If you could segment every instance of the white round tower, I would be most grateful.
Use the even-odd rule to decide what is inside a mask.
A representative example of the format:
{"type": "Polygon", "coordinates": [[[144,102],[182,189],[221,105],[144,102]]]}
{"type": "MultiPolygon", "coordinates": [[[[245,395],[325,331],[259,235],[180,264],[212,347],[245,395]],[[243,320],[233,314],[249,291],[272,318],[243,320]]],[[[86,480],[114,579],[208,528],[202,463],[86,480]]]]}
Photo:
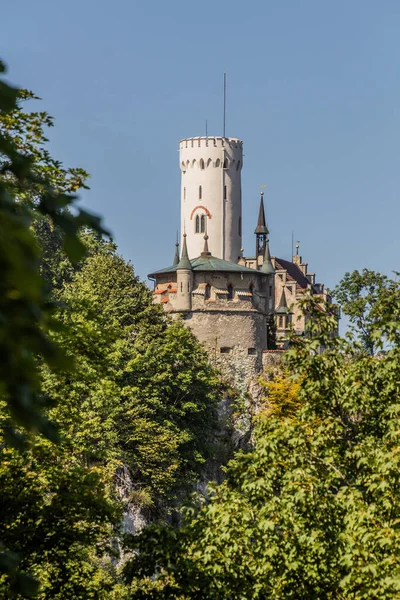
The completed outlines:
{"type": "Polygon", "coordinates": [[[196,137],[180,140],[181,191],[181,233],[186,229],[188,254],[191,260],[201,255],[204,243],[204,233],[207,232],[209,239],[209,247],[213,256],[236,263],[240,257],[242,242],[241,177],[241,171],[243,162],[242,141],[235,138],[213,137],[196,137]]]}

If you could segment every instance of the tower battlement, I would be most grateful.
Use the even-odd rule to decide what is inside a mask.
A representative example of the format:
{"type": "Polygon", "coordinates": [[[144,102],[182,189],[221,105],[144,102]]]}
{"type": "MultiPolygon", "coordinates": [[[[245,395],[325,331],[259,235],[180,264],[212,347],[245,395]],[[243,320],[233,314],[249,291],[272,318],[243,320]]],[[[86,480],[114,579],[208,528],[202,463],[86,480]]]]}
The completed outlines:
{"type": "Polygon", "coordinates": [[[210,148],[214,147],[223,148],[242,148],[243,143],[240,139],[234,138],[206,136],[196,137],[187,138],[180,140],[180,149],[193,148],[210,148]]]}

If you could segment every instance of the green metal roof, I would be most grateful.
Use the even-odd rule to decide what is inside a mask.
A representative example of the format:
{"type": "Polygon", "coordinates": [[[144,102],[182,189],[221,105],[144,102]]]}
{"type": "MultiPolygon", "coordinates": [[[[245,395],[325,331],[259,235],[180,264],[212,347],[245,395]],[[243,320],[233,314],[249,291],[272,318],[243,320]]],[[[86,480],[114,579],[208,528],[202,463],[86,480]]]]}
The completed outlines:
{"type": "MultiPolygon", "coordinates": [[[[249,273],[253,274],[264,275],[262,272],[228,261],[211,256],[201,256],[189,261],[193,271],[219,271],[226,272],[249,273]]],[[[170,273],[177,271],[178,265],[172,265],[172,266],[156,271],[148,276],[153,278],[155,274],[170,273]]]]}

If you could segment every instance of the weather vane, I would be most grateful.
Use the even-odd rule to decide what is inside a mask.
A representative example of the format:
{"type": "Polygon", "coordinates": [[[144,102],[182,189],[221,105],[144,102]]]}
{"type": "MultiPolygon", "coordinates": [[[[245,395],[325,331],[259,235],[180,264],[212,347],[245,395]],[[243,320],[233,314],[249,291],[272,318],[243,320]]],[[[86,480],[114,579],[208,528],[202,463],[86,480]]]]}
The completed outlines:
{"type": "Polygon", "coordinates": [[[261,187],[261,195],[264,195],[264,189],[266,186],[266,184],[262,184],[261,187]]]}
{"type": "Polygon", "coordinates": [[[299,253],[299,250],[300,242],[298,239],[296,242],[296,255],[300,254],[299,253]]]}

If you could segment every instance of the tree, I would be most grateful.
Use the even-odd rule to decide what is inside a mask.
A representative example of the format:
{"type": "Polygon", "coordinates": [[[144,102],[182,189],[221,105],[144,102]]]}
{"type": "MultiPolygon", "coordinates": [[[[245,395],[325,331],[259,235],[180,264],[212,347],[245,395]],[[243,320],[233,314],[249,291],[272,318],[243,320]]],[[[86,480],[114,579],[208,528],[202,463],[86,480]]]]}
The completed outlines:
{"type": "Polygon", "coordinates": [[[150,291],[136,276],[131,265],[123,260],[112,248],[104,246],[88,258],[71,283],[66,285],[58,297],[68,308],[62,316],[72,335],[64,339],[63,332],[59,333],[59,342],[75,360],[75,374],[62,376],[46,371],[44,389],[58,407],[50,412],[56,422],[69,424],[63,438],[69,440],[75,450],[94,460],[114,461],[129,468],[136,492],[156,510],[165,510],[168,502],[189,489],[203,472],[207,461],[213,455],[217,425],[216,408],[220,393],[219,377],[208,361],[208,357],[190,331],[179,322],[171,322],[159,307],[153,305],[150,291]],[[79,413],[81,419],[71,419],[69,415],[79,413]]]}
{"type": "MultiPolygon", "coordinates": [[[[30,117],[21,113],[17,100],[27,95],[0,79],[0,265],[2,274],[0,288],[0,358],[0,396],[3,401],[2,436],[3,449],[1,469],[7,457],[5,445],[10,444],[21,447],[26,440],[26,432],[39,432],[53,440],[57,440],[57,430],[44,413],[46,401],[41,391],[38,358],[52,369],[68,368],[64,353],[52,340],[49,334],[55,327],[50,298],[40,272],[40,252],[30,225],[41,215],[59,229],[61,240],[67,256],[73,261],[82,258],[85,249],[79,238],[79,230],[88,227],[102,233],[99,219],[75,206],[75,213],[67,209],[75,204],[76,198],[68,192],[79,187],[77,183],[82,174],[77,171],[64,172],[60,164],[52,160],[47,151],[38,147],[45,139],[41,137],[41,123],[50,124],[48,117],[43,113],[30,117]],[[68,180],[71,185],[63,185],[68,180]]],[[[18,590],[27,596],[36,590],[36,582],[18,569],[20,558],[9,545],[9,539],[0,544],[0,572],[11,582],[6,595],[18,590]]],[[[0,60],[0,75],[6,71],[4,65],[0,60]]]]}
{"type": "Polygon", "coordinates": [[[351,274],[347,272],[344,277],[336,287],[333,293],[342,308],[344,314],[348,316],[353,328],[353,332],[360,341],[362,345],[363,350],[369,354],[373,355],[375,350],[375,346],[373,334],[376,323],[375,315],[372,309],[376,302],[385,294],[390,282],[387,276],[364,268],[361,273],[357,270],[353,271],[351,274]]]}
{"type": "Polygon", "coordinates": [[[376,600],[398,598],[400,593],[400,534],[398,526],[400,514],[400,427],[400,284],[390,282],[384,295],[378,298],[367,317],[375,347],[380,348],[389,343],[390,350],[381,358],[358,353],[358,346],[332,336],[337,321],[327,310],[323,312],[313,298],[305,298],[302,307],[312,315],[313,339],[293,338],[293,346],[288,353],[287,368],[298,376],[300,404],[286,416],[280,412],[259,416],[254,450],[240,453],[228,466],[226,482],[211,490],[211,498],[198,510],[187,510],[184,527],[179,531],[166,527],[153,527],[131,541],[138,552],[126,567],[125,574],[131,585],[131,598],[210,599],[339,599],[376,600]],[[321,346],[327,349],[321,354],[317,352],[321,346]]]}

